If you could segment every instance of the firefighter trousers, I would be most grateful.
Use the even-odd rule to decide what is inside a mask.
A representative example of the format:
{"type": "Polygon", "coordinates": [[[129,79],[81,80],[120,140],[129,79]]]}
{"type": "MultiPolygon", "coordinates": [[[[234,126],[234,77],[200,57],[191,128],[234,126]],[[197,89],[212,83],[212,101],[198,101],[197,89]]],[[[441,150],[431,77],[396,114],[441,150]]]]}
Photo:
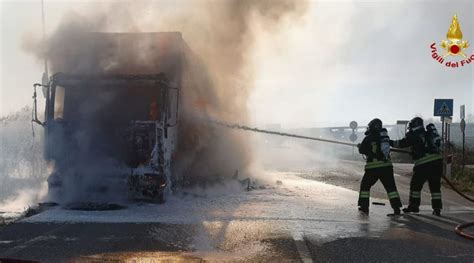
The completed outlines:
{"type": "Polygon", "coordinates": [[[409,207],[419,208],[421,201],[421,192],[424,184],[427,180],[431,194],[431,203],[433,209],[442,209],[441,190],[441,180],[443,168],[442,164],[442,160],[436,160],[431,162],[415,166],[413,170],[414,172],[410,184],[409,207]]]}
{"type": "Polygon", "coordinates": [[[389,166],[387,167],[383,167],[370,169],[366,169],[363,177],[361,182],[358,203],[358,207],[368,208],[370,201],[370,190],[373,185],[379,180],[380,180],[384,187],[386,191],[390,201],[391,206],[395,209],[402,207],[402,205],[398,191],[395,182],[393,171],[393,167],[389,166]]]}

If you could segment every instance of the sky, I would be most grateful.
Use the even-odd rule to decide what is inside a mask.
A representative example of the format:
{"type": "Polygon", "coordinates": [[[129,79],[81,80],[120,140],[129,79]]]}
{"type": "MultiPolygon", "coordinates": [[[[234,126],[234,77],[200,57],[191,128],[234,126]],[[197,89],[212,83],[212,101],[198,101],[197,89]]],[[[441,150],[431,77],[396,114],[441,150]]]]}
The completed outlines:
{"type": "MultiPolygon", "coordinates": [[[[433,99],[438,98],[454,98],[454,120],[459,119],[459,106],[465,103],[467,114],[474,112],[474,62],[464,67],[448,68],[432,59],[430,45],[435,42],[439,53],[443,53],[438,44],[445,38],[453,15],[457,13],[465,40],[474,43],[474,4],[470,1],[310,1],[309,9],[302,18],[283,20],[280,32],[268,32],[256,26],[254,33],[263,36],[256,40],[251,52],[251,60],[255,73],[255,82],[248,103],[252,123],[261,126],[278,123],[287,128],[298,127],[331,126],[347,125],[352,119],[363,125],[375,117],[381,118],[386,124],[418,115],[428,118],[433,118],[433,99]]],[[[40,1],[12,1],[0,0],[1,27],[0,116],[5,116],[26,105],[31,105],[32,84],[40,81],[43,70],[42,62],[24,51],[23,43],[30,35],[41,36],[41,14],[40,1]]],[[[59,25],[61,18],[71,10],[83,12],[92,6],[99,7],[110,1],[59,1],[45,0],[46,30],[48,36],[59,25]]],[[[464,50],[467,55],[474,55],[474,45],[464,50]]],[[[449,57],[445,60],[460,61],[462,57],[449,57]]]]}

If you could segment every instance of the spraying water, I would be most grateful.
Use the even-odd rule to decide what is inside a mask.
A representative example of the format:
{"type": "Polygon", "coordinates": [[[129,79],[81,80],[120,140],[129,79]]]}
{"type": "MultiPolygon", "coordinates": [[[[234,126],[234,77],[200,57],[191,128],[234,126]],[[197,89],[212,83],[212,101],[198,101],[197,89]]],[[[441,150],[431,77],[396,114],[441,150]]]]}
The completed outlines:
{"type": "MultiPolygon", "coordinates": [[[[209,124],[210,123],[228,128],[233,129],[248,131],[258,133],[288,137],[303,139],[316,141],[342,145],[351,146],[357,146],[357,144],[334,140],[330,140],[326,139],[313,137],[287,133],[275,131],[259,129],[260,128],[251,127],[235,123],[228,123],[218,120],[214,120],[213,119],[209,120],[209,124]]],[[[411,152],[403,150],[392,148],[389,150],[396,152],[405,153],[409,153],[411,152]]]]}

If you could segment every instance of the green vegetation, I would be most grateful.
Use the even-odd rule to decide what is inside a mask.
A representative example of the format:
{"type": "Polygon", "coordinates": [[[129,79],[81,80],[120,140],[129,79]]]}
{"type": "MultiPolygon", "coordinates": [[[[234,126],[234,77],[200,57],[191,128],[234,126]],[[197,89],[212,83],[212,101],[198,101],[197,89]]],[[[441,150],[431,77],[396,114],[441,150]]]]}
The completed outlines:
{"type": "Polygon", "coordinates": [[[465,192],[474,193],[474,168],[469,168],[465,167],[463,170],[461,165],[454,165],[453,168],[453,179],[454,177],[453,184],[455,184],[458,188],[458,189],[465,192]]]}
{"type": "Polygon", "coordinates": [[[474,193],[474,149],[470,148],[465,150],[464,162],[462,156],[462,149],[459,147],[453,147],[453,159],[452,174],[453,182],[459,189],[459,190],[471,193],[474,193]]]}

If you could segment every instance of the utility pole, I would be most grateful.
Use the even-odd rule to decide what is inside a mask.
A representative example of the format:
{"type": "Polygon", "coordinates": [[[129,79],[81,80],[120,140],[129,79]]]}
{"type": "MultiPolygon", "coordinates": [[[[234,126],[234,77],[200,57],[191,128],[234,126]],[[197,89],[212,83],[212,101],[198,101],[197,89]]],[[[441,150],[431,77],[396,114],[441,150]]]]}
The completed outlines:
{"type": "Polygon", "coordinates": [[[46,97],[46,89],[45,87],[49,81],[49,77],[48,66],[47,58],[46,33],[45,17],[44,4],[44,0],[41,0],[41,4],[42,22],[42,34],[43,34],[42,38],[43,46],[44,66],[44,72],[42,77],[42,81],[43,87],[42,86],[43,93],[46,97]]]}
{"type": "MultiPolygon", "coordinates": [[[[357,139],[358,138],[356,132],[357,126],[358,128],[358,123],[355,121],[351,121],[349,125],[349,126],[352,130],[352,133],[349,138],[351,142],[353,142],[354,143],[357,139]]],[[[355,159],[355,147],[352,147],[352,158],[355,159]]]]}
{"type": "Polygon", "coordinates": [[[460,127],[462,134],[462,171],[464,171],[465,163],[465,130],[466,126],[465,117],[465,105],[461,105],[460,108],[460,119],[461,117],[460,127]]]}

